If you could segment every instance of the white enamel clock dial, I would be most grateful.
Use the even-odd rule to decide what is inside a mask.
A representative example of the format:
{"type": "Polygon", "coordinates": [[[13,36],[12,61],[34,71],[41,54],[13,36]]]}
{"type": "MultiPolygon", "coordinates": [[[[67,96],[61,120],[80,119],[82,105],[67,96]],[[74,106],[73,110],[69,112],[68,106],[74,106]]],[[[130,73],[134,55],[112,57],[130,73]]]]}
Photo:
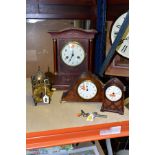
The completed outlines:
{"type": "Polygon", "coordinates": [[[115,86],[111,86],[107,88],[105,92],[105,95],[107,98],[108,99],[111,101],[119,101],[117,100],[121,99],[122,95],[122,91],[119,87],[115,86]]]}
{"type": "Polygon", "coordinates": [[[72,67],[80,65],[83,61],[85,57],[85,52],[82,46],[77,42],[70,42],[64,46],[61,52],[61,57],[64,63],[67,65],[72,67]]]}
{"type": "Polygon", "coordinates": [[[97,93],[97,88],[95,84],[90,80],[86,80],[82,82],[81,82],[78,87],[77,91],[79,96],[84,99],[91,99],[95,97],[97,93]]]}
{"type": "MultiPolygon", "coordinates": [[[[124,35],[122,41],[121,39],[120,43],[116,49],[117,52],[121,55],[127,58],[129,58],[129,35],[128,28],[124,35]]],[[[115,22],[112,27],[111,35],[111,39],[112,43],[113,43],[121,27],[121,25],[122,25],[125,18],[127,14],[128,13],[125,13],[121,15],[115,22]]]]}

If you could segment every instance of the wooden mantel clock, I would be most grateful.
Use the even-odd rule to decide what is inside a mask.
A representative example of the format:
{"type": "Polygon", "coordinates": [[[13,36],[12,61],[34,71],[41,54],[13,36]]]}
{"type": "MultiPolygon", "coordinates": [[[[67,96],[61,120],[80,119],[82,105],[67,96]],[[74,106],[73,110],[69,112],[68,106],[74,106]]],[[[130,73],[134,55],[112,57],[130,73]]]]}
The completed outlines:
{"type": "Polygon", "coordinates": [[[79,76],[78,80],[74,82],[72,86],[68,89],[69,90],[63,93],[61,102],[63,103],[64,102],[101,102],[101,104],[104,98],[103,89],[104,85],[98,78],[98,77],[93,74],[89,72],[84,72],[79,76]]]}
{"type": "Polygon", "coordinates": [[[54,88],[62,90],[66,90],[77,78],[82,72],[92,71],[92,64],[93,66],[92,58],[94,53],[93,52],[93,40],[96,33],[97,33],[96,30],[86,30],[78,28],[70,28],[59,31],[53,32],[49,32],[51,35],[53,41],[54,61],[54,73],[55,75],[53,85],[54,88]]]}
{"type": "Polygon", "coordinates": [[[101,110],[102,112],[106,111],[122,114],[124,114],[124,93],[126,88],[125,87],[121,81],[117,78],[113,78],[109,80],[105,85],[103,90],[104,94],[104,98],[102,108],[101,106],[101,110]]]}

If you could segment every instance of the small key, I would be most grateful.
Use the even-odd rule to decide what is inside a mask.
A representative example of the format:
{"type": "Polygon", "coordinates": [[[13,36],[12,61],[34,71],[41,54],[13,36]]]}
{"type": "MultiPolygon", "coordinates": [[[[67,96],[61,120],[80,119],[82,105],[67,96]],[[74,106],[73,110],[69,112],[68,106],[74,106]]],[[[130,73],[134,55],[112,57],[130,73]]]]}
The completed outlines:
{"type": "Polygon", "coordinates": [[[83,116],[84,117],[88,117],[89,113],[85,113],[82,109],[80,114],[79,112],[77,115],[78,117],[83,116]]]}
{"type": "Polygon", "coordinates": [[[93,112],[94,117],[98,117],[107,118],[107,115],[103,115],[96,113],[98,112],[93,112]]]}
{"type": "Polygon", "coordinates": [[[86,113],[82,110],[81,109],[81,114],[83,117],[87,117],[89,114],[90,113],[86,113]]]}
{"type": "MultiPolygon", "coordinates": [[[[96,113],[98,112],[93,112],[92,114],[94,115],[94,118],[97,117],[107,118],[107,115],[103,115],[96,113]]],[[[79,116],[88,117],[91,113],[85,113],[82,109],[80,114],[78,114],[78,118],[79,116]]]]}

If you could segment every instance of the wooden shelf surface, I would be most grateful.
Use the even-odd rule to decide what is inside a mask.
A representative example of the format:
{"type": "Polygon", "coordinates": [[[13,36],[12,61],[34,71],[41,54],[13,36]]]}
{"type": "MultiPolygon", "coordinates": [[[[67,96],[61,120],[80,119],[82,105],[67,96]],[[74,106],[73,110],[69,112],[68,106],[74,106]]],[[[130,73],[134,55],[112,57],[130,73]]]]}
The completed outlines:
{"type": "Polygon", "coordinates": [[[26,137],[26,144],[27,149],[40,148],[45,147],[56,146],[66,144],[70,144],[88,141],[119,137],[128,136],[129,132],[128,131],[129,126],[128,117],[129,112],[126,107],[124,115],[120,115],[115,113],[105,112],[100,112],[101,103],[60,103],[63,91],[55,91],[52,97],[52,100],[50,104],[46,104],[40,103],[35,107],[32,98],[32,91],[31,86],[30,79],[27,79],[27,92],[26,96],[27,104],[26,108],[27,114],[26,119],[27,123],[26,132],[27,130],[26,137]],[[94,122],[89,122],[83,117],[77,117],[77,113],[80,113],[81,108],[86,112],[96,112],[107,115],[107,118],[95,118],[94,122]],[[121,128],[120,132],[118,133],[101,134],[101,131],[110,131],[113,127],[117,127],[120,126],[121,128]]]}

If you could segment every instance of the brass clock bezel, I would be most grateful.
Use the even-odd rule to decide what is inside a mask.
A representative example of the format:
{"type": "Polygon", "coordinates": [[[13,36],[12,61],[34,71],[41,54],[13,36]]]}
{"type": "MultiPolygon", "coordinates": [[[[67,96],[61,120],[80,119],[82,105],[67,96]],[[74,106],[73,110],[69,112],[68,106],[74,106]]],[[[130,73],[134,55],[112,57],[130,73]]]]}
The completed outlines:
{"type": "Polygon", "coordinates": [[[86,79],[82,81],[78,84],[77,89],[76,91],[79,97],[84,100],[88,101],[96,97],[96,96],[98,92],[98,88],[96,84],[91,80],[88,80],[86,79]],[[81,83],[85,82],[83,81],[87,81],[90,82],[94,84],[97,90],[95,96],[94,96],[91,98],[87,99],[81,96],[80,95],[78,91],[78,89],[81,83]]]}
{"type": "Polygon", "coordinates": [[[106,85],[104,89],[104,94],[106,98],[107,99],[111,102],[115,103],[116,102],[117,102],[121,100],[123,96],[123,92],[121,88],[117,85],[113,85],[115,84],[111,85],[110,85],[106,87],[106,85]],[[117,87],[121,90],[122,94],[120,98],[118,100],[114,101],[113,101],[108,98],[107,98],[106,94],[106,90],[110,87],[113,86],[117,87]]]}
{"type": "Polygon", "coordinates": [[[86,56],[86,52],[82,45],[78,42],[76,41],[67,41],[69,42],[65,43],[60,52],[60,56],[63,63],[68,66],[71,67],[76,67],[80,65],[84,62],[86,56]],[[79,45],[83,50],[84,52],[84,57],[82,61],[80,61],[82,62],[77,65],[73,66],[66,63],[64,61],[62,57],[62,52],[65,47],[69,44],[70,44],[70,43],[79,45]]]}

